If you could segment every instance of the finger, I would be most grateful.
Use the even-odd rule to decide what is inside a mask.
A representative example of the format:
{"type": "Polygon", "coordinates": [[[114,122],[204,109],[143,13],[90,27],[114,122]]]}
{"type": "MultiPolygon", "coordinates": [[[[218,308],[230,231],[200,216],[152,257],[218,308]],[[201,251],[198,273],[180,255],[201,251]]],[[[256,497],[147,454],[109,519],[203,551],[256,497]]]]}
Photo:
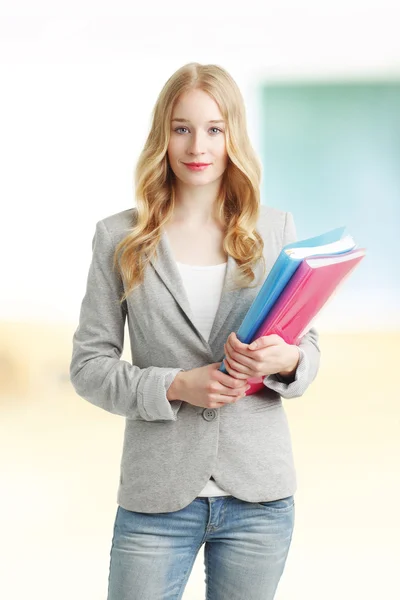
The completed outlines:
{"type": "Polygon", "coordinates": [[[226,369],[231,376],[239,379],[246,379],[251,376],[251,374],[248,367],[244,367],[238,364],[234,361],[227,357],[224,360],[224,364],[226,369]]]}
{"type": "Polygon", "coordinates": [[[276,334],[272,334],[270,335],[262,336],[253,341],[248,347],[250,351],[251,350],[264,348],[281,344],[285,340],[276,334]]]}
{"type": "Polygon", "coordinates": [[[237,379],[241,379],[246,380],[250,375],[251,374],[247,371],[244,373],[234,368],[230,362],[226,357],[223,362],[229,374],[237,379]]]}
{"type": "Polygon", "coordinates": [[[236,398],[230,397],[229,400],[225,400],[224,402],[218,401],[220,400],[215,400],[212,402],[210,402],[209,406],[206,408],[223,408],[224,406],[228,406],[229,404],[233,404],[239,400],[240,400],[240,398],[236,398]]]}
{"type": "Polygon", "coordinates": [[[243,344],[238,340],[235,341],[231,334],[228,338],[225,344],[224,343],[225,352],[228,353],[233,354],[231,353],[236,352],[244,355],[249,354],[250,354],[247,348],[247,345],[243,344]]]}
{"type": "Polygon", "coordinates": [[[253,358],[253,353],[247,348],[243,348],[240,350],[235,350],[235,348],[228,342],[224,345],[224,349],[225,355],[229,357],[228,358],[232,356],[236,356],[236,359],[240,361],[240,357],[245,357],[248,359],[252,360],[253,358]]]}
{"type": "Polygon", "coordinates": [[[243,351],[247,349],[248,348],[248,344],[241,342],[234,331],[228,337],[227,342],[229,342],[231,346],[235,349],[239,351],[243,351]]]}
{"type": "Polygon", "coordinates": [[[225,387],[221,388],[221,390],[217,392],[216,393],[222,396],[228,396],[234,398],[238,396],[243,396],[248,388],[246,387],[248,386],[247,379],[236,379],[235,381],[239,382],[239,387],[235,388],[231,388],[225,387]]]}
{"type": "Polygon", "coordinates": [[[251,353],[247,351],[247,354],[243,354],[235,350],[232,350],[224,346],[226,357],[229,362],[231,367],[241,372],[252,371],[256,368],[257,364],[257,357],[250,356],[251,353]]]}
{"type": "Polygon", "coordinates": [[[241,388],[247,384],[247,377],[243,376],[235,378],[229,374],[225,374],[218,370],[216,373],[217,382],[220,384],[220,388],[216,391],[221,392],[228,394],[236,394],[237,390],[241,388]]]}
{"type": "Polygon", "coordinates": [[[220,408],[232,403],[236,402],[238,398],[230,396],[225,398],[219,395],[218,396],[212,397],[209,399],[209,403],[207,407],[208,408],[212,409],[213,408],[220,408]]]}
{"type": "Polygon", "coordinates": [[[216,409],[224,407],[228,403],[222,402],[218,402],[214,401],[216,402],[211,403],[208,408],[212,409],[216,409]]]}
{"type": "Polygon", "coordinates": [[[218,408],[223,407],[229,404],[232,404],[236,402],[242,398],[245,397],[245,393],[241,394],[243,395],[237,396],[231,396],[219,395],[215,397],[210,406],[210,408],[218,408]]]}
{"type": "Polygon", "coordinates": [[[219,393],[215,395],[217,401],[220,400],[232,402],[236,400],[245,396],[247,391],[251,386],[245,382],[241,381],[241,387],[236,390],[232,393],[228,393],[226,389],[219,393]]]}

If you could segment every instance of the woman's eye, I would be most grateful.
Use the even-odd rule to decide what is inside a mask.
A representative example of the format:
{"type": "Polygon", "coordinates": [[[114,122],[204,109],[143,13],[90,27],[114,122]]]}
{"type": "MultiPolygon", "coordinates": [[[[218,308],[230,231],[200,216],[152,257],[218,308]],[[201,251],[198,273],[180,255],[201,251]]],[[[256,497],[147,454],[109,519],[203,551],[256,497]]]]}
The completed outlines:
{"type": "MultiPolygon", "coordinates": [[[[175,129],[175,132],[181,132],[179,131],[186,129],[187,131],[187,128],[185,127],[179,127],[175,129]]],[[[210,129],[210,130],[214,130],[214,131],[222,133],[222,130],[218,128],[214,127],[213,127],[211,128],[210,129]]]]}

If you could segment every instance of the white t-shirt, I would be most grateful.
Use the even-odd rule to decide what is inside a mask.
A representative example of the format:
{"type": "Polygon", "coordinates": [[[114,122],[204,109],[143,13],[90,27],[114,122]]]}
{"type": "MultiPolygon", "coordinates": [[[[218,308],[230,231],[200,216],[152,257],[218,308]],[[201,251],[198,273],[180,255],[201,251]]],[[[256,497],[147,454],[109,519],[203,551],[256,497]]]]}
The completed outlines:
{"type": "MultiPolygon", "coordinates": [[[[181,263],[176,261],[183,283],[192,313],[193,322],[202,334],[205,339],[208,340],[220,300],[226,271],[227,263],[209,266],[194,266],[181,263]]],[[[198,496],[219,496],[230,495],[230,493],[225,491],[218,486],[215,481],[211,478],[198,496]]]]}

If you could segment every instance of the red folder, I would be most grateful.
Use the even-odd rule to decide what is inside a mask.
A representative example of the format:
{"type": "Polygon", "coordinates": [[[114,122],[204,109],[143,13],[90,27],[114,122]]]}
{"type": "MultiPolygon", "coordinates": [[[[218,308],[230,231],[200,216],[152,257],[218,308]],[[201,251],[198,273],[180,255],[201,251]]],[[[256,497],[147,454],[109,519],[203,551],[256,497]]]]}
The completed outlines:
{"type": "MultiPolygon", "coordinates": [[[[254,339],[267,335],[276,334],[283,338],[286,343],[298,345],[303,335],[308,331],[310,324],[338,287],[350,274],[360,261],[365,257],[366,249],[360,248],[340,255],[312,257],[304,260],[288,283],[263,323],[255,334],[254,339]]],[[[264,387],[263,377],[249,378],[248,382],[251,386],[245,395],[253,394],[264,387]]]]}

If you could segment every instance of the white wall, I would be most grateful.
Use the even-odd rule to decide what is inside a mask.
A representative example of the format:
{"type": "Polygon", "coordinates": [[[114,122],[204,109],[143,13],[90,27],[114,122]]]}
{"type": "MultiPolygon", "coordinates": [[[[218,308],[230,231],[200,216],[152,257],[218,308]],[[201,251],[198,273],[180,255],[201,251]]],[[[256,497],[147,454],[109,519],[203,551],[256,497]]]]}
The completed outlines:
{"type": "Polygon", "coordinates": [[[263,3],[263,9],[246,2],[246,16],[236,14],[230,5],[198,4],[175,6],[163,7],[152,6],[158,17],[130,15],[126,7],[82,4],[73,15],[74,5],[51,10],[44,4],[35,6],[35,14],[8,4],[3,8],[0,23],[0,76],[2,91],[0,98],[0,156],[2,171],[0,182],[3,224],[0,242],[2,281],[0,300],[0,320],[26,319],[76,322],[84,289],[96,221],[133,205],[133,168],[147,134],[151,111],[161,88],[170,75],[183,64],[192,61],[217,63],[229,70],[241,88],[247,105],[249,129],[254,146],[258,150],[257,109],[254,92],[260,79],[363,77],[392,77],[400,74],[400,37],[398,33],[400,7],[397,2],[335,1],[330,7],[321,2],[295,2],[263,3]]]}

